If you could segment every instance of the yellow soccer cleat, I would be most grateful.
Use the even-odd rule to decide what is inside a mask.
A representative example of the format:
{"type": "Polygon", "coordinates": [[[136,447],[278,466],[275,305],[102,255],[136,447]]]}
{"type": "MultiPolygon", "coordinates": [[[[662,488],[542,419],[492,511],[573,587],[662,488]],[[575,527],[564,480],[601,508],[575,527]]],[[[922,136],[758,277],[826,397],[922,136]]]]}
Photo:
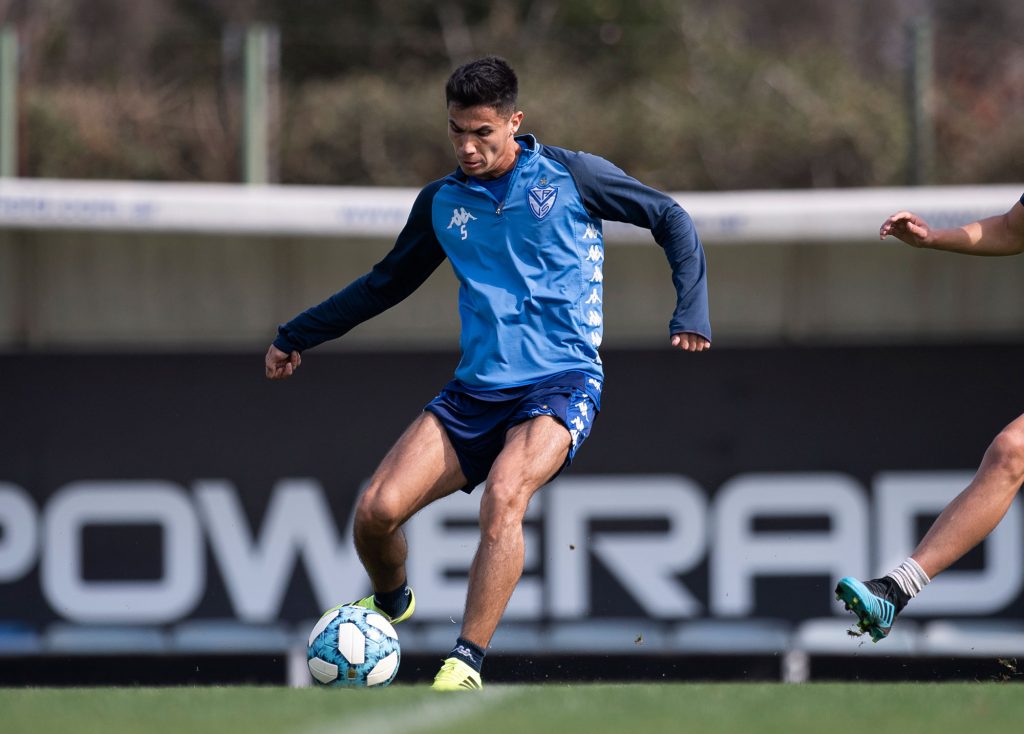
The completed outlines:
{"type": "Polygon", "coordinates": [[[483,686],[480,674],[460,659],[451,656],[445,660],[441,669],[436,676],[432,685],[432,690],[445,691],[480,690],[483,686]]]}
{"type": "Polygon", "coordinates": [[[372,594],[362,599],[352,602],[336,606],[324,612],[325,614],[345,606],[356,606],[366,608],[379,614],[389,621],[393,625],[406,621],[412,616],[415,610],[415,595],[410,587],[408,591],[409,600],[406,608],[402,613],[395,617],[391,617],[376,604],[374,595],[372,594]]]}

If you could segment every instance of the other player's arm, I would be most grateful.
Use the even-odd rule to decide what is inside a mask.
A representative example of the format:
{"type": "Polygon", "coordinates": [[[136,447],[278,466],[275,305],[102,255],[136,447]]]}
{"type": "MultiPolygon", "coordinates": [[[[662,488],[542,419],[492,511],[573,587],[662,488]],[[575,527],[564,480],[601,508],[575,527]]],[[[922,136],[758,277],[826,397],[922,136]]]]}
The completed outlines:
{"type": "Polygon", "coordinates": [[[1010,210],[1003,214],[972,222],[959,227],[944,229],[933,229],[919,216],[907,211],[897,212],[886,219],[881,226],[879,233],[881,240],[890,235],[912,246],[982,256],[1001,256],[1018,254],[1024,251],[1024,205],[1018,201],[1010,210]]]}
{"type": "Polygon", "coordinates": [[[440,181],[421,191],[405,226],[396,241],[394,248],[369,272],[321,303],[308,309],[278,328],[278,332],[265,357],[265,374],[270,379],[283,379],[291,376],[301,363],[301,353],[321,343],[341,336],[356,326],[402,301],[421,285],[446,257],[434,233],[430,212],[432,200],[440,181]]]}

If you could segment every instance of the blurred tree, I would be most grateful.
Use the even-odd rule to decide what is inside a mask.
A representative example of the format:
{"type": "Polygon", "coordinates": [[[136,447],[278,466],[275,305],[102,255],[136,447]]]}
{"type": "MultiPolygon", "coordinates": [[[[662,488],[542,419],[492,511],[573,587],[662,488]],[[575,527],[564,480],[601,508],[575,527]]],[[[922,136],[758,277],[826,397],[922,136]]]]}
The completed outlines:
{"type": "Polygon", "coordinates": [[[935,114],[939,183],[1017,180],[1024,133],[1013,122],[1024,110],[1024,5],[1017,0],[864,0],[858,3],[806,0],[540,0],[341,3],[331,0],[0,0],[0,22],[16,24],[22,37],[24,169],[34,176],[215,180],[238,180],[239,102],[225,31],[256,21],[277,24],[281,34],[281,101],[280,168],[282,181],[299,183],[418,185],[454,167],[444,131],[443,81],[454,65],[487,53],[503,54],[519,71],[526,128],[549,143],[598,152],[645,180],[669,190],[891,185],[903,183],[908,131],[904,111],[905,23],[923,12],[933,16],[937,48],[935,114]]]}

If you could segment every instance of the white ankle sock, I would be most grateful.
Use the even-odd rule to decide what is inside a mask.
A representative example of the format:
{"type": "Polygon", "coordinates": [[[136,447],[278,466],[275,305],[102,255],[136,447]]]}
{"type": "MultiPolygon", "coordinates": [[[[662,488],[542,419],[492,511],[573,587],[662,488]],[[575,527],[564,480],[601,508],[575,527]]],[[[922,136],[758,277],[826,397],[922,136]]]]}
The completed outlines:
{"type": "Polygon", "coordinates": [[[892,578],[905,593],[912,598],[916,596],[930,580],[928,576],[917,562],[912,558],[908,557],[904,562],[888,573],[887,577],[892,578]]]}

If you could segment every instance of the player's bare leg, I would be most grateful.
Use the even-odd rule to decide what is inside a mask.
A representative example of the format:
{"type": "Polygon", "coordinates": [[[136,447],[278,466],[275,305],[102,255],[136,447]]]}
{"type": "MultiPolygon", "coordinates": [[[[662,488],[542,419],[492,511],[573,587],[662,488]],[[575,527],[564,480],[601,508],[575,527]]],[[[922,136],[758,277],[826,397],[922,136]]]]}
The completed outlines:
{"type": "Polygon", "coordinates": [[[484,649],[490,642],[523,570],[525,551],[522,523],[530,500],[536,491],[555,475],[564,462],[570,445],[570,435],[563,424],[551,417],[541,416],[515,426],[508,431],[505,446],[492,467],[481,499],[480,522],[480,543],[470,570],[466,606],[461,636],[484,649]]]}
{"type": "Polygon", "coordinates": [[[996,437],[988,448],[977,473],[969,486],[944,509],[911,556],[930,578],[943,571],[986,538],[1003,518],[1024,481],[1024,414],[1012,422],[996,437]]]}
{"type": "Polygon", "coordinates": [[[354,526],[354,541],[359,556],[370,578],[374,592],[386,592],[401,586],[406,580],[407,543],[401,527],[408,519],[425,506],[465,486],[466,481],[453,448],[439,419],[431,413],[425,411],[411,424],[384,458],[357,502],[354,526]]]}

